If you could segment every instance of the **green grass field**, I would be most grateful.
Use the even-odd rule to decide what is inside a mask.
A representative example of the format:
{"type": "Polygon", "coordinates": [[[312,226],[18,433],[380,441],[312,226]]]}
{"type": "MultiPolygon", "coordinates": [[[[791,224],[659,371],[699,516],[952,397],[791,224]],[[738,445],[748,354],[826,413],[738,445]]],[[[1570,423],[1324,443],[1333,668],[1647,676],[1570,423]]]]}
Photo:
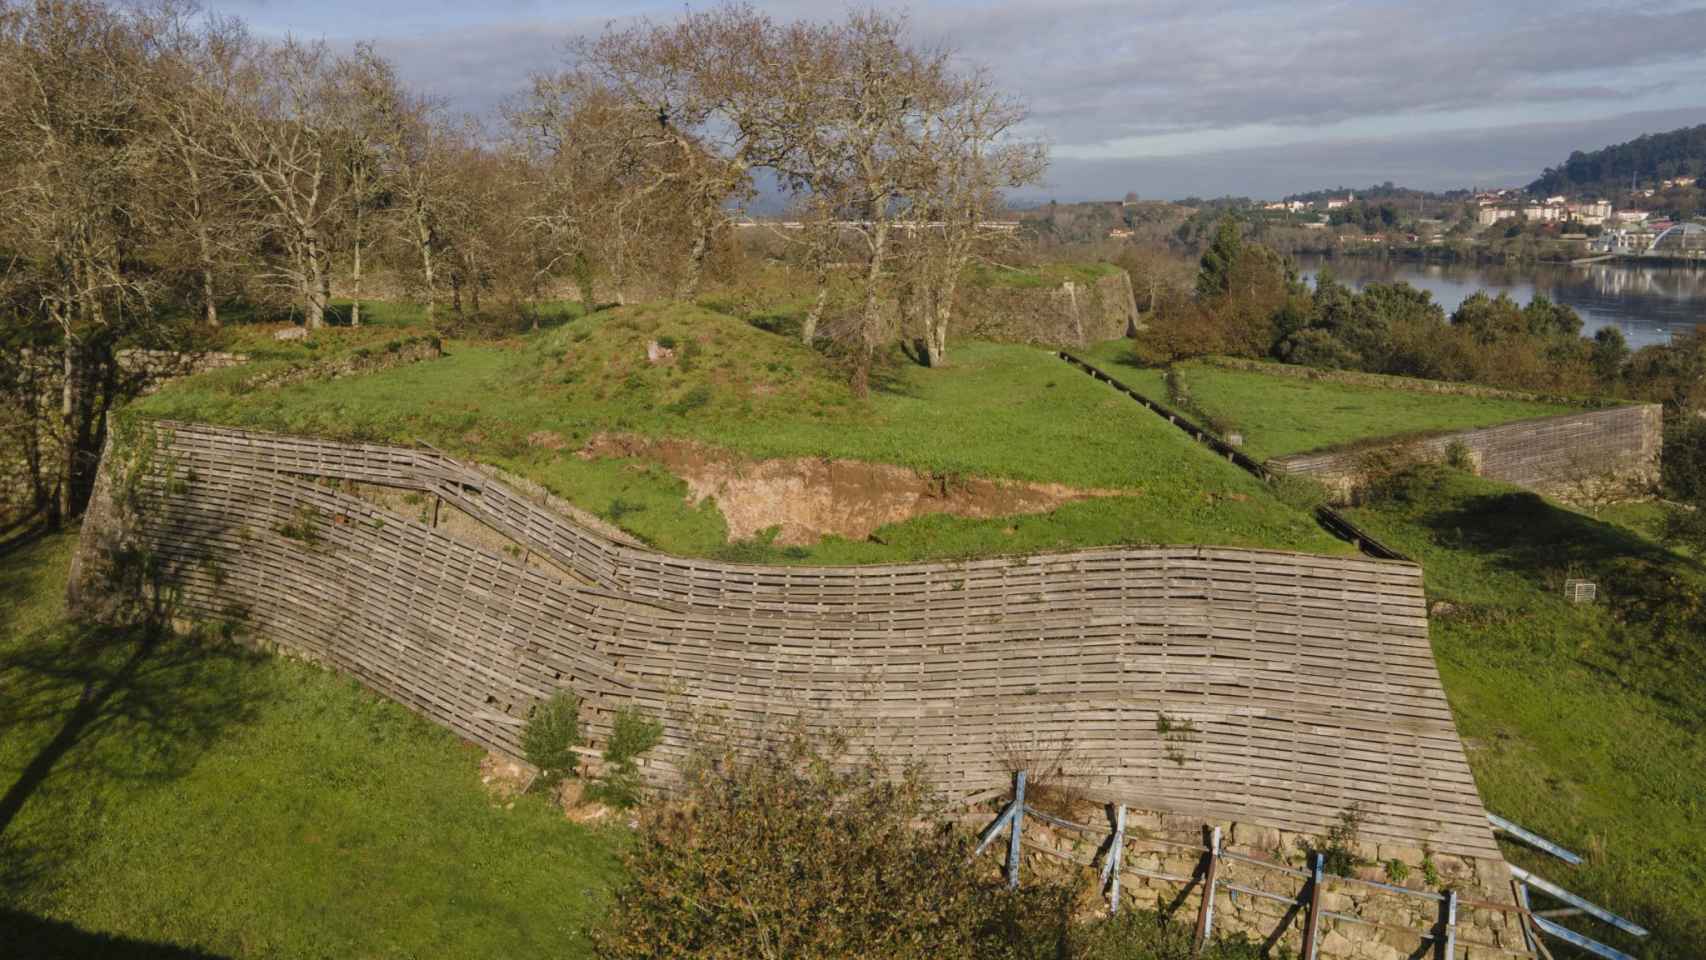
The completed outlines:
{"type": "Polygon", "coordinates": [[[1222,433],[1235,430],[1243,434],[1245,450],[1259,460],[1382,438],[1470,429],[1521,419],[1566,413],[1575,408],[1543,403],[1415,392],[1349,385],[1226,369],[1207,363],[1184,363],[1172,367],[1195,407],[1206,413],[1222,433]]]}
{"type": "MultiPolygon", "coordinates": [[[[1274,499],[1259,482],[1192,444],[1182,433],[1043,350],[970,341],[953,345],[950,367],[930,371],[891,357],[868,401],[854,400],[829,358],[737,318],[691,305],[661,304],[614,309],[499,342],[451,341],[446,357],[370,374],[273,388],[252,386],[253,369],[232,367],[173,385],[136,406],[143,414],[374,441],[421,442],[531,476],[577,505],[611,519],[666,551],[704,556],[736,550],[743,558],[806,562],[856,563],[983,555],[1122,543],[1200,543],[1276,547],[1329,553],[1346,551],[1303,512],[1274,499]],[[721,515],[713,507],[688,508],[682,481],[648,463],[580,460],[572,452],[602,431],[695,439],[753,457],[839,458],[900,465],[939,476],[982,476],[1123,491],[1120,497],[1074,504],[1017,521],[928,518],[884,528],[870,542],[829,541],[811,548],[769,552],[759,543],[730,548],[721,515]],[[648,364],[645,345],[653,341],[678,350],[673,364],[648,364]]],[[[348,351],[350,338],[373,335],[336,329],[315,335],[313,353],[348,351]]]]}
{"type": "Polygon", "coordinates": [[[353,958],[589,956],[587,929],[603,915],[626,836],[620,828],[588,828],[570,822],[541,798],[521,797],[510,806],[493,805],[479,780],[480,750],[329,671],[229,644],[98,631],[65,623],[60,609],[72,538],[52,535],[0,557],[0,926],[0,954],[10,958],[353,958]]]}
{"type": "Polygon", "coordinates": [[[1508,858],[1652,928],[1652,943],[1643,944],[1600,926],[1591,935],[1645,957],[1694,958],[1706,940],[1706,715],[1706,652],[1697,633],[1706,569],[1630,529],[1554,506],[1536,495],[1442,468],[1425,468],[1398,485],[1392,497],[1350,512],[1356,522],[1423,563],[1429,597],[1457,608],[1430,621],[1433,648],[1485,806],[1587,856],[1586,864],[1574,868],[1520,846],[1506,845],[1508,858]],[[1570,605],[1561,594],[1566,576],[1596,580],[1602,599],[1593,605],[1570,605]]]}

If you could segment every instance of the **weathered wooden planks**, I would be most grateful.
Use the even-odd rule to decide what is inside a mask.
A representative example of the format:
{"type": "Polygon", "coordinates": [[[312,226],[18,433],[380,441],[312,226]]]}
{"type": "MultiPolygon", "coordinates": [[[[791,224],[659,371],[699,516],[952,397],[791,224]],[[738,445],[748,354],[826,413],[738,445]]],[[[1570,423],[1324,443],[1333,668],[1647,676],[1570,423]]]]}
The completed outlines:
{"type": "Polygon", "coordinates": [[[658,770],[681,761],[694,718],[715,717],[755,741],[792,720],[851,732],[855,744],[925,764],[944,789],[965,793],[1005,781],[1012,761],[1064,757],[1065,775],[1087,793],[1146,808],[1322,832],[1353,802],[1363,805],[1365,837],[1478,856],[1497,854],[1430,655],[1419,568],[1409,563],[1202,547],[1109,549],[952,563],[856,567],[763,567],[661,555],[568,516],[546,498],[427,450],[327,442],[182,423],[162,425],[140,526],[192,611],[215,618],[240,609],[256,635],[342,670],[475,741],[514,754],[531,704],[563,687],[587,698],[586,724],[595,738],[606,735],[614,708],[634,702],[666,720],[658,770]],[[431,494],[514,542],[517,555],[480,547],[336,489],[341,480],[431,494]]]}

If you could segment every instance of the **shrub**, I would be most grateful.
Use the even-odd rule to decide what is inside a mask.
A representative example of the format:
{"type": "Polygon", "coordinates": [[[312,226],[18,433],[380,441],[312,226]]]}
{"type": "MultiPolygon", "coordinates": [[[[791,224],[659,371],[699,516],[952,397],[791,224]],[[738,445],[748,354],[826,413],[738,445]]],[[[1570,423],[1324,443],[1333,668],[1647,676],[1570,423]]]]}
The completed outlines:
{"type": "Polygon", "coordinates": [[[837,740],[819,741],[797,732],[785,742],[748,756],[706,747],[686,765],[680,802],[643,811],[639,839],[628,859],[628,882],[618,890],[607,925],[598,935],[598,952],[608,960],[681,957],[822,957],[945,958],[1057,956],[1069,899],[1062,888],[1028,884],[1016,893],[1006,889],[987,862],[970,859],[970,837],[945,823],[939,801],[914,768],[896,773],[874,757],[850,760],[837,740]]]}
{"type": "Polygon", "coordinates": [[[548,699],[536,704],[523,730],[522,743],[525,758],[540,771],[538,785],[548,788],[576,774],[578,759],[574,749],[582,744],[578,718],[580,698],[565,692],[558,692],[548,699]]]}
{"type": "Polygon", "coordinates": [[[1473,452],[1466,443],[1460,440],[1453,440],[1447,444],[1445,449],[1444,462],[1446,466],[1466,472],[1474,472],[1475,465],[1473,452]]]}
{"type": "Polygon", "coordinates": [[[663,725],[636,708],[624,707],[618,711],[614,719],[612,734],[603,753],[604,765],[598,780],[589,791],[589,796],[620,808],[631,808],[642,799],[644,783],[635,760],[662,741],[663,725]]]}
{"type": "Polygon", "coordinates": [[[1684,501],[1706,500],[1706,418],[1694,416],[1682,416],[1667,425],[1661,459],[1664,489],[1668,497],[1684,501]]]}
{"type": "Polygon", "coordinates": [[[1154,911],[1123,909],[1119,914],[1076,924],[1071,930],[1068,948],[1061,953],[1072,960],[1262,960],[1268,956],[1261,942],[1242,934],[1218,938],[1199,954],[1194,949],[1194,931],[1186,924],[1170,922],[1154,911]]]}
{"type": "Polygon", "coordinates": [[[1314,838],[1307,852],[1323,855],[1323,869],[1328,873],[1340,876],[1352,876],[1356,868],[1364,863],[1357,852],[1363,815],[1359,804],[1353,804],[1338,813],[1337,821],[1324,836],[1314,838]]]}

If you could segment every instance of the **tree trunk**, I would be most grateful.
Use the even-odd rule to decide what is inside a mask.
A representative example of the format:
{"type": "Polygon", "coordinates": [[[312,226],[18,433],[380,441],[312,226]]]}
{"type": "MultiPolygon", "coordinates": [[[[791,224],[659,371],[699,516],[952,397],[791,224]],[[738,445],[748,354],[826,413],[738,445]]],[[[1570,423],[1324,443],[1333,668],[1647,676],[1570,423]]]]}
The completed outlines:
{"type": "Polygon", "coordinates": [[[204,324],[215,329],[220,326],[220,322],[214,296],[213,270],[210,240],[205,226],[199,226],[197,230],[200,264],[200,279],[204,324]]]}
{"type": "Polygon", "coordinates": [[[418,246],[422,263],[423,280],[426,294],[426,317],[429,324],[434,319],[436,306],[436,296],[434,266],[431,247],[431,233],[417,210],[416,219],[418,246]]]}
{"type": "Polygon", "coordinates": [[[463,309],[461,292],[462,288],[462,275],[460,271],[453,270],[450,279],[452,290],[452,302],[451,306],[454,313],[460,315],[463,309]]]}
{"type": "Polygon", "coordinates": [[[694,239],[689,254],[686,272],[677,293],[677,300],[691,300],[697,293],[703,270],[703,264],[709,250],[711,235],[715,222],[715,214],[703,210],[694,220],[694,239]]]}
{"type": "Polygon", "coordinates": [[[360,317],[362,282],[363,223],[361,209],[358,204],[355,215],[352,272],[352,293],[351,326],[360,326],[360,317]]]}
{"type": "Polygon", "coordinates": [[[310,329],[319,329],[325,326],[325,310],[329,297],[326,292],[321,260],[314,241],[310,239],[303,254],[302,292],[306,326],[310,329]]]}
{"type": "Polygon", "coordinates": [[[885,219],[878,222],[873,228],[870,263],[867,271],[865,296],[859,331],[859,346],[852,386],[854,394],[861,399],[867,397],[869,392],[869,379],[881,326],[881,278],[886,259],[889,231],[889,225],[885,219]]]}
{"type": "Polygon", "coordinates": [[[217,328],[221,325],[217,306],[214,298],[212,272],[204,268],[201,272],[201,280],[203,304],[203,316],[204,322],[208,327],[217,328]]]}
{"type": "Polygon", "coordinates": [[[827,304],[829,293],[826,281],[820,277],[816,297],[803,322],[801,334],[804,345],[811,346],[815,340],[817,328],[827,304]]]}
{"type": "Polygon", "coordinates": [[[951,273],[938,290],[933,291],[934,302],[931,306],[932,315],[927,325],[926,349],[928,365],[933,368],[941,366],[945,361],[947,335],[952,316],[953,302],[957,287],[957,273],[951,273]]]}
{"type": "Polygon", "coordinates": [[[61,404],[62,460],[57,501],[54,520],[61,523],[70,519],[74,512],[77,469],[78,408],[81,400],[80,387],[81,371],[75,342],[67,335],[63,347],[63,375],[61,404]]]}

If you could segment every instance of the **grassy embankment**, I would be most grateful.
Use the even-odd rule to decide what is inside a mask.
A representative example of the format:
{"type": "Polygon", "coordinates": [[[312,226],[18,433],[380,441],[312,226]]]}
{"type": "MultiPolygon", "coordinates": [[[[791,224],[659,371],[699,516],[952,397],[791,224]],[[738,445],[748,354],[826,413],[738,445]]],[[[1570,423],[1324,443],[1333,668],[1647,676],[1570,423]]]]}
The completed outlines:
{"type": "Polygon", "coordinates": [[[1573,868],[1523,847],[1506,845],[1509,858],[1650,927],[1655,935],[1645,944],[1578,920],[1565,922],[1643,957],[1694,958],[1706,940],[1706,703],[1706,648],[1698,634],[1706,568],[1629,529],[1564,509],[1533,494],[1443,468],[1428,467],[1396,484],[1388,497],[1351,513],[1356,522],[1423,563],[1429,598],[1450,604],[1430,621],[1433,649],[1486,806],[1587,856],[1586,864],[1573,868]],[[1574,576],[1597,581],[1602,599],[1593,605],[1572,605],[1562,598],[1563,579],[1574,576]]]}
{"type": "MultiPolygon", "coordinates": [[[[668,552],[784,562],[858,563],[1022,553],[1107,544],[1206,543],[1345,553],[1347,548],[1318,529],[1306,514],[1275,499],[1257,481],[1196,447],[1184,435],[1042,350],[967,341],[952,346],[949,368],[929,371],[897,360],[886,367],[869,401],[853,399],[842,376],[823,355],[737,318],[694,305],[662,304],[617,308],[500,341],[451,341],[443,358],[361,375],[277,387],[257,386],[254,368],[225,369],[173,385],[137,405],[142,414],[371,441],[428,442],[455,455],[488,462],[534,478],[576,505],[604,516],[668,552]],[[605,431],[697,440],[750,457],[838,458],[899,465],[948,479],[977,476],[1117,490],[1120,496],[1072,502],[1044,514],[980,520],[937,515],[890,525],[863,542],[830,538],[812,547],[778,550],[763,542],[728,545],[726,524],[712,501],[688,507],[685,484],[658,465],[644,460],[583,460],[574,454],[588,439],[605,431]],[[674,364],[648,364],[645,344],[654,340],[678,351],[674,364]]],[[[392,334],[336,329],[317,334],[307,345],[283,345],[263,362],[275,367],[350,350],[347,340],[392,334]]]]}
{"type": "Polygon", "coordinates": [[[1195,406],[1208,414],[1224,431],[1242,432],[1246,451],[1259,460],[1316,450],[1339,447],[1380,438],[1427,435],[1490,426],[1515,420],[1564,414],[1579,409],[1559,404],[1417,392],[1352,385],[1227,369],[1204,363],[1175,364],[1172,372],[1195,406]]]}
{"type": "Polygon", "coordinates": [[[1382,438],[1426,435],[1477,428],[1523,419],[1568,413],[1577,408],[1561,404],[1378,388],[1229,369],[1205,362],[1183,362],[1168,368],[1190,401],[1182,404],[1167,383],[1168,369],[1138,366],[1127,340],[1112,340],[1086,348],[1079,354],[1153,400],[1173,407],[1222,434],[1235,431],[1243,434],[1245,450],[1259,460],[1305,452],[1342,447],[1382,438]]]}
{"type": "Polygon", "coordinates": [[[479,750],[348,680],[305,663],[250,652],[233,644],[94,630],[64,622],[62,597],[72,537],[58,534],[0,556],[0,944],[8,958],[385,957],[588,956],[587,927],[600,919],[619,868],[620,830],[572,824],[541,798],[523,796],[509,806],[493,805],[479,779],[479,750]]]}

